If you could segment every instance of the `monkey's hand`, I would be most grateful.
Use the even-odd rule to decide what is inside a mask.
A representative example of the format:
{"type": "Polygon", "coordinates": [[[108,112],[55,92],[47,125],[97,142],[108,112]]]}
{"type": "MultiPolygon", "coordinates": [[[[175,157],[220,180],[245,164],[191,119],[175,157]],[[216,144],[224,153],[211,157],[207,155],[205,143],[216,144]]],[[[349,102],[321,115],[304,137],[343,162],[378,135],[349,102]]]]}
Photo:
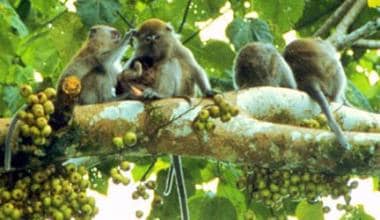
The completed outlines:
{"type": "Polygon", "coordinates": [[[218,95],[218,92],[214,90],[206,90],[204,95],[206,96],[204,97],[210,98],[214,97],[217,93],[218,95]]]}
{"type": "Polygon", "coordinates": [[[143,99],[145,100],[149,100],[160,99],[164,98],[164,97],[155,91],[151,88],[146,88],[145,90],[144,88],[143,95],[143,99]]]}

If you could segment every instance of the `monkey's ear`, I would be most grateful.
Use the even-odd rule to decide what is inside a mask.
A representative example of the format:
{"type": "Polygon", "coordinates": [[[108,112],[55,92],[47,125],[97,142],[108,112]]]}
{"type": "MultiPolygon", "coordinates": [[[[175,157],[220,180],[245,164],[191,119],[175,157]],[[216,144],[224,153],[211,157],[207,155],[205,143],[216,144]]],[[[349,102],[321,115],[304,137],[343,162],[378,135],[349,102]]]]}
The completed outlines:
{"type": "Polygon", "coordinates": [[[97,28],[95,27],[91,27],[89,33],[89,38],[90,38],[94,37],[97,31],[97,28]]]}
{"type": "Polygon", "coordinates": [[[170,32],[173,32],[174,29],[172,25],[168,23],[167,25],[166,23],[166,30],[170,32]]]}

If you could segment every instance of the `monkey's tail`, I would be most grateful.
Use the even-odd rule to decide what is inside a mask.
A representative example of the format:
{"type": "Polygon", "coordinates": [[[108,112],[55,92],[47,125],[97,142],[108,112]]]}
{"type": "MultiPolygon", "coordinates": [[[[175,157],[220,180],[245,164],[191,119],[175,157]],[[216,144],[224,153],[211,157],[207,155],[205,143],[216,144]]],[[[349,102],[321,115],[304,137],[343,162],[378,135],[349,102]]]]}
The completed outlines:
{"type": "Polygon", "coordinates": [[[309,94],[310,94],[312,98],[316,100],[321,108],[322,112],[326,115],[328,122],[328,124],[331,129],[335,134],[340,146],[346,149],[350,149],[351,147],[347,139],[344,135],[343,132],[338,124],[335,119],[330,109],[329,104],[319,85],[315,83],[314,82],[310,88],[309,94]]]}
{"type": "Polygon", "coordinates": [[[9,171],[11,169],[12,151],[12,141],[18,120],[17,113],[12,117],[5,140],[4,157],[4,169],[5,171],[9,171]]]}
{"type": "Polygon", "coordinates": [[[187,195],[182,166],[181,159],[181,157],[179,156],[172,155],[171,157],[172,163],[167,176],[165,188],[163,192],[164,196],[168,196],[171,192],[173,186],[174,178],[172,177],[176,177],[176,181],[177,191],[179,202],[181,216],[181,220],[188,220],[190,219],[189,215],[189,211],[187,203],[187,195]]]}

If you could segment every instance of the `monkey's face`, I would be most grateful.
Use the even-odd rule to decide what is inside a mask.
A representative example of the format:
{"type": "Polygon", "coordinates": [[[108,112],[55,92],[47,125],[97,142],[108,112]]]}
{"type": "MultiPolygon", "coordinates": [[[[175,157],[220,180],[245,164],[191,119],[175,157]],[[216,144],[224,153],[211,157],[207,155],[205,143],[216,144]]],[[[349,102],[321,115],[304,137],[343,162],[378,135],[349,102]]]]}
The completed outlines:
{"type": "Polygon", "coordinates": [[[106,53],[113,50],[118,47],[121,42],[122,38],[122,36],[120,32],[116,29],[112,27],[104,25],[98,25],[91,27],[89,34],[89,40],[95,42],[98,47],[98,48],[102,53],[106,53]]]}
{"type": "Polygon", "coordinates": [[[170,52],[174,43],[172,28],[164,22],[149,22],[149,19],[140,27],[138,31],[135,35],[136,41],[137,39],[136,49],[139,56],[152,58],[155,62],[166,58],[170,52]]]}

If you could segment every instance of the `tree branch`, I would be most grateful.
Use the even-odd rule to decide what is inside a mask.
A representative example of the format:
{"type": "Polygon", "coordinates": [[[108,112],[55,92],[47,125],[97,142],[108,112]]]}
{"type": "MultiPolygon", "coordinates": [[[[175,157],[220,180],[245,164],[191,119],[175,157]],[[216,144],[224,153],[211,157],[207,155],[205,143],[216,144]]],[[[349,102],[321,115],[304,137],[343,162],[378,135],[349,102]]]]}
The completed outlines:
{"type": "MultiPolygon", "coordinates": [[[[240,108],[242,112],[226,124],[215,119],[216,128],[212,133],[193,132],[192,127],[192,122],[202,107],[212,104],[211,100],[203,100],[200,105],[189,111],[192,106],[182,99],[165,99],[146,104],[136,101],[127,101],[75,107],[73,122],[79,125],[81,131],[79,135],[80,143],[74,143],[76,147],[74,152],[70,149],[67,158],[95,155],[108,155],[118,152],[112,145],[112,137],[121,135],[131,129],[136,130],[139,138],[138,146],[127,149],[120,154],[146,155],[151,154],[172,154],[199,157],[204,157],[240,163],[247,163],[265,166],[274,166],[280,168],[303,168],[307,167],[317,171],[330,172],[338,172],[344,169],[351,169],[358,173],[371,173],[378,172],[380,165],[380,115],[375,114],[333,104],[338,120],[342,122],[343,129],[350,132],[345,132],[354,150],[346,153],[338,152],[334,134],[326,130],[312,129],[296,126],[267,122],[271,121],[286,121],[290,124],[296,124],[304,118],[312,117],[320,113],[318,105],[308,97],[305,93],[290,89],[263,87],[224,94],[226,100],[240,108]],[[175,117],[179,118],[165,127],[161,126],[175,117]]],[[[7,131],[9,119],[0,119],[0,144],[2,144],[7,131]]]]}
{"type": "Polygon", "coordinates": [[[313,37],[318,37],[326,35],[329,30],[341,20],[344,15],[351,7],[356,0],[347,0],[341,4],[338,8],[325,22],[314,34],[313,37]]]}
{"type": "Polygon", "coordinates": [[[343,35],[345,35],[350,26],[354,21],[361,11],[366,5],[367,1],[365,0],[356,0],[355,4],[351,7],[351,8],[339,23],[337,26],[335,34],[332,35],[327,39],[334,43],[337,39],[343,35]]]}
{"type": "Polygon", "coordinates": [[[346,35],[336,39],[335,44],[338,49],[342,49],[343,48],[351,45],[356,41],[361,38],[364,38],[369,36],[375,33],[380,30],[380,18],[378,18],[374,21],[370,21],[368,22],[364,25],[349,34],[346,35]]]}
{"type": "Polygon", "coordinates": [[[357,47],[362,47],[372,49],[380,49],[380,40],[363,39],[360,39],[353,43],[353,45],[357,47]]]}
{"type": "Polygon", "coordinates": [[[181,33],[186,22],[189,11],[192,1],[193,0],[188,0],[184,13],[180,26],[179,25],[178,33],[181,33]]]}

